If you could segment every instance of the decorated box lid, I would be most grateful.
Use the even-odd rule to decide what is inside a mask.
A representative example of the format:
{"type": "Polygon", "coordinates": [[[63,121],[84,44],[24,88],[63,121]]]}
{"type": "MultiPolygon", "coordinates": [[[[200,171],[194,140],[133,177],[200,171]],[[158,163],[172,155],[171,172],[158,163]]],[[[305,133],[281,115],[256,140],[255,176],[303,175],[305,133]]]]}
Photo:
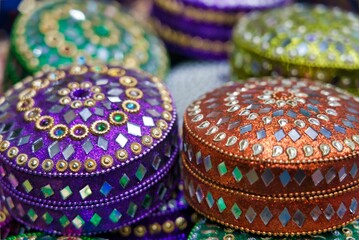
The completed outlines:
{"type": "MultiPolygon", "coordinates": [[[[169,73],[165,79],[165,82],[169,89],[176,105],[178,116],[183,116],[188,105],[205,93],[214,89],[222,85],[230,80],[230,71],[228,61],[193,61],[180,64],[173,68],[169,73]],[[189,86],[197,86],[195,87],[187,87],[189,86]]],[[[179,126],[182,126],[183,119],[182,117],[178,119],[179,126]]]]}
{"type": "Polygon", "coordinates": [[[215,1],[193,0],[155,0],[152,13],[154,19],[153,24],[159,35],[165,42],[169,50],[185,56],[206,60],[213,59],[226,59],[230,49],[229,44],[233,27],[241,15],[249,11],[256,10],[262,10],[287,5],[292,0],[274,0],[244,1],[215,1]]]}
{"type": "Polygon", "coordinates": [[[357,15],[335,8],[328,8],[322,5],[312,5],[297,4],[285,8],[277,9],[265,12],[249,14],[241,19],[235,28],[233,35],[234,48],[231,61],[234,74],[241,79],[253,76],[265,76],[275,74],[290,76],[308,77],[348,87],[356,88],[356,80],[359,74],[359,36],[358,31],[359,19],[357,15]]]}
{"type": "Polygon", "coordinates": [[[187,200],[197,211],[221,223],[243,230],[275,235],[286,234],[295,235],[326,231],[331,228],[337,228],[348,222],[358,218],[357,205],[357,195],[359,188],[357,181],[359,177],[357,158],[357,152],[359,148],[358,121],[359,112],[358,103],[359,99],[338,88],[305,79],[264,77],[250,79],[244,83],[230,83],[204,95],[189,106],[184,118],[184,139],[183,166],[187,200]]]}
{"type": "Polygon", "coordinates": [[[30,77],[19,83],[5,93],[0,102],[0,132],[1,136],[0,151],[0,182],[5,195],[6,207],[16,219],[36,229],[51,232],[77,235],[111,230],[137,221],[150,213],[166,200],[174,187],[177,168],[173,166],[177,159],[178,152],[176,115],[170,94],[158,78],[140,71],[102,65],[75,65],[68,68],[60,69],[30,77]]]}
{"type": "Polygon", "coordinates": [[[78,0],[72,1],[57,0],[55,1],[39,3],[19,16],[13,28],[11,39],[11,56],[8,73],[14,75],[14,69],[22,68],[25,73],[17,78],[34,73],[44,67],[66,65],[73,63],[92,62],[102,62],[114,65],[123,64],[128,67],[138,67],[162,78],[167,70],[168,60],[166,52],[162,44],[148,29],[144,24],[137,21],[123,10],[120,5],[115,2],[89,1],[82,1],[78,0]]]}
{"type": "Polygon", "coordinates": [[[156,211],[146,218],[139,222],[130,226],[127,226],[122,228],[114,234],[121,238],[128,239],[159,239],[168,240],[172,239],[174,240],[187,239],[188,234],[197,220],[196,214],[188,205],[184,198],[183,187],[183,183],[180,183],[176,192],[174,192],[171,198],[156,211]]]}
{"type": "MultiPolygon", "coordinates": [[[[303,238],[293,237],[268,237],[264,238],[261,236],[240,231],[236,231],[230,228],[226,228],[204,219],[199,221],[192,230],[188,239],[189,240],[194,240],[201,239],[206,240],[213,239],[236,240],[286,240],[298,240],[303,238]]],[[[355,221],[340,229],[331,231],[327,233],[315,235],[315,234],[304,237],[303,239],[308,240],[323,239],[330,240],[328,239],[343,240],[352,240],[359,239],[359,221],[355,221]]]]}

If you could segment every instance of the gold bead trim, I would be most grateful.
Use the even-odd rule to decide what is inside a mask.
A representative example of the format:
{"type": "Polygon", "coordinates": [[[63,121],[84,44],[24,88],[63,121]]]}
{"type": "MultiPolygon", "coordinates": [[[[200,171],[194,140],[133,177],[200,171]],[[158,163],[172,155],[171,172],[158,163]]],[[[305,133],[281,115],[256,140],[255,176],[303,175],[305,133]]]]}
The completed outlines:
{"type": "Polygon", "coordinates": [[[35,90],[31,88],[26,88],[28,89],[25,89],[19,93],[19,99],[22,100],[28,99],[34,97],[36,95],[36,91],[35,90]]]}
{"type": "Polygon", "coordinates": [[[54,164],[52,160],[51,159],[47,159],[42,162],[42,166],[43,170],[45,170],[47,172],[52,170],[54,166],[54,164]]]}
{"type": "Polygon", "coordinates": [[[29,110],[27,110],[24,114],[24,119],[27,121],[34,121],[38,119],[41,115],[42,110],[39,108],[33,108],[29,110]]]}
{"type": "Polygon", "coordinates": [[[55,140],[60,140],[66,137],[67,136],[69,131],[67,126],[63,124],[58,124],[56,125],[51,128],[49,133],[51,138],[55,140]],[[59,129],[63,130],[64,133],[61,135],[56,135],[55,132],[59,129]]]}
{"type": "Polygon", "coordinates": [[[125,93],[128,98],[133,100],[137,100],[142,98],[143,97],[143,93],[140,89],[136,88],[129,88],[127,89],[126,89],[125,93]]]}
{"type": "Polygon", "coordinates": [[[136,101],[130,100],[125,100],[124,102],[123,100],[122,106],[124,110],[124,111],[132,113],[135,113],[140,111],[140,106],[136,101]],[[132,109],[128,108],[127,104],[132,104],[136,107],[132,109]]]}
{"type": "Polygon", "coordinates": [[[0,151],[3,152],[7,150],[10,145],[10,142],[6,140],[4,141],[2,141],[0,145],[0,151]]]}
{"type": "Polygon", "coordinates": [[[26,111],[30,109],[34,106],[34,100],[31,98],[27,98],[29,99],[20,100],[17,104],[17,110],[20,111],[26,111]]]}
{"type": "Polygon", "coordinates": [[[122,161],[126,161],[128,157],[128,154],[126,150],[125,149],[121,149],[116,151],[116,156],[118,160],[122,161]]]}
{"type": "Polygon", "coordinates": [[[213,23],[220,24],[231,25],[235,24],[241,14],[222,11],[196,8],[191,6],[185,5],[181,2],[173,0],[154,0],[155,4],[159,7],[166,11],[170,12],[171,14],[182,15],[187,18],[194,19],[192,20],[208,23],[213,23]]]}
{"type": "Polygon", "coordinates": [[[131,144],[131,148],[130,146],[132,152],[137,155],[140,154],[142,150],[142,146],[138,143],[135,142],[131,144]]]}
{"type": "Polygon", "coordinates": [[[44,88],[47,88],[45,87],[49,86],[50,82],[48,79],[37,79],[35,80],[31,83],[33,88],[37,90],[44,88]]]}
{"type": "Polygon", "coordinates": [[[82,103],[80,100],[76,100],[72,101],[70,105],[72,107],[70,108],[76,109],[82,107],[83,104],[82,103]]]}
{"type": "Polygon", "coordinates": [[[28,167],[33,170],[37,168],[39,165],[39,159],[35,157],[31,158],[28,162],[28,167]]]}
{"type": "Polygon", "coordinates": [[[67,105],[71,103],[71,98],[67,96],[63,97],[59,100],[59,103],[63,105],[67,105]]]}
{"type": "Polygon", "coordinates": [[[151,129],[151,136],[156,139],[160,139],[162,136],[162,130],[160,129],[161,128],[155,127],[151,129]]]}
{"type": "Polygon", "coordinates": [[[141,141],[143,145],[147,146],[151,146],[153,142],[153,138],[151,136],[145,135],[143,137],[142,135],[141,141]]]}
{"type": "Polygon", "coordinates": [[[153,22],[156,30],[160,37],[167,41],[175,44],[180,46],[192,48],[198,50],[205,51],[217,54],[222,53],[220,54],[229,52],[230,46],[228,42],[214,41],[209,40],[198,37],[196,37],[183,33],[184,32],[174,30],[168,26],[163,24],[159,20],[154,20],[153,22]]]}
{"type": "Polygon", "coordinates": [[[35,127],[39,130],[47,130],[51,128],[54,124],[54,119],[50,116],[42,116],[36,120],[35,127]],[[45,126],[42,122],[46,123],[45,126]]]}
{"type": "Polygon", "coordinates": [[[7,155],[9,158],[13,158],[18,155],[19,151],[17,147],[12,147],[8,149],[7,155]]]}
{"type": "Polygon", "coordinates": [[[107,121],[103,120],[99,120],[94,122],[91,124],[90,130],[92,134],[99,135],[103,135],[107,133],[110,129],[110,125],[107,121]],[[105,127],[103,130],[101,128],[99,131],[98,126],[102,126],[101,125],[105,127]]]}
{"type": "Polygon", "coordinates": [[[119,231],[122,236],[126,237],[130,235],[132,231],[131,227],[130,226],[126,226],[121,228],[120,227],[119,231]]]}
{"type": "Polygon", "coordinates": [[[28,159],[28,156],[25,154],[21,154],[17,156],[16,161],[17,165],[18,165],[22,166],[25,165],[28,159]]]}
{"type": "Polygon", "coordinates": [[[182,230],[186,229],[188,224],[187,223],[186,219],[182,217],[178,217],[175,221],[175,223],[176,227],[180,230],[182,230]]]}
{"type": "Polygon", "coordinates": [[[92,159],[87,159],[84,164],[84,166],[86,170],[86,171],[91,172],[95,170],[97,166],[97,165],[96,161],[92,159]]]}
{"type": "Polygon", "coordinates": [[[145,235],[147,231],[145,226],[141,225],[137,226],[134,228],[134,235],[137,237],[143,237],[145,235]]]}
{"type": "Polygon", "coordinates": [[[105,168],[108,168],[112,166],[113,164],[113,158],[109,155],[105,155],[101,157],[101,166],[105,168]]]}
{"type": "Polygon", "coordinates": [[[78,172],[81,168],[81,162],[78,160],[72,160],[71,162],[70,160],[69,167],[72,172],[78,172]]]}
{"type": "Polygon", "coordinates": [[[122,78],[121,76],[119,80],[120,84],[121,84],[126,87],[134,87],[136,86],[138,82],[137,79],[134,78],[129,76],[122,76],[122,78]]]}
{"type": "Polygon", "coordinates": [[[128,117],[124,112],[120,111],[116,111],[112,112],[109,116],[109,122],[113,125],[121,125],[125,124],[128,121],[128,117]],[[117,116],[119,115],[123,118],[122,119],[121,121],[116,121],[115,118],[117,116]]]}
{"type": "Polygon", "coordinates": [[[65,77],[65,72],[61,70],[56,70],[52,72],[47,74],[47,79],[49,79],[51,81],[57,81],[65,77]]]}
{"type": "Polygon", "coordinates": [[[104,65],[96,65],[94,66],[93,66],[89,69],[93,72],[98,73],[102,73],[102,74],[107,72],[108,71],[108,67],[104,65]]]}
{"type": "Polygon", "coordinates": [[[164,130],[168,129],[168,125],[166,121],[160,119],[160,121],[159,119],[156,123],[156,126],[163,130],[164,130]]]}
{"type": "Polygon", "coordinates": [[[59,160],[56,164],[56,168],[59,172],[63,172],[66,171],[67,167],[68,167],[68,163],[64,160],[59,160]]]}
{"type": "Polygon", "coordinates": [[[172,120],[172,116],[169,112],[165,111],[162,113],[162,116],[165,120],[170,121],[172,120]]]}
{"type": "Polygon", "coordinates": [[[85,74],[88,70],[88,68],[87,67],[82,65],[83,66],[72,66],[70,69],[70,74],[75,75],[81,75],[85,74]]]}
{"type": "Polygon", "coordinates": [[[152,235],[157,234],[161,232],[161,226],[160,224],[156,222],[156,223],[151,224],[149,228],[149,230],[152,235]]]}
{"type": "Polygon", "coordinates": [[[81,140],[87,137],[89,131],[87,126],[82,124],[77,124],[70,128],[69,134],[70,132],[70,137],[76,140],[81,140]],[[79,131],[79,133],[76,133],[76,131],[79,131]]]}
{"type": "Polygon", "coordinates": [[[173,109],[172,105],[168,103],[164,103],[163,106],[164,109],[168,111],[172,111],[173,109]]]}
{"type": "Polygon", "coordinates": [[[125,75],[126,73],[127,72],[123,69],[119,68],[110,68],[107,72],[108,75],[114,77],[120,77],[125,75]]]}
{"type": "Polygon", "coordinates": [[[164,222],[162,226],[163,231],[166,233],[170,233],[174,231],[175,227],[175,225],[173,221],[169,220],[168,220],[164,222]]]}

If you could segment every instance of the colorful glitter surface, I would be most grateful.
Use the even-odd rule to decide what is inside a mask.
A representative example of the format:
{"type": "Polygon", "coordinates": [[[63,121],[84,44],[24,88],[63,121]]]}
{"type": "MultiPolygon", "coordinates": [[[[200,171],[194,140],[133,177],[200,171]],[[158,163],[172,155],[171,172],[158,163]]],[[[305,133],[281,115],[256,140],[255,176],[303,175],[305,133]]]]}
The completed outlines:
{"type": "Polygon", "coordinates": [[[300,239],[307,240],[318,240],[322,239],[327,240],[333,239],[334,240],[352,240],[359,239],[359,224],[357,221],[353,222],[346,226],[340,229],[331,231],[327,233],[318,235],[313,235],[307,236],[303,238],[293,237],[262,237],[257,235],[244,232],[236,231],[230,228],[225,228],[221,226],[207,220],[200,220],[192,230],[188,239],[189,240],[195,240],[199,239],[206,240],[214,239],[235,240],[296,240],[300,239]]]}
{"type": "Polygon", "coordinates": [[[250,14],[242,18],[234,29],[233,38],[234,49],[231,54],[231,62],[233,73],[237,79],[244,79],[248,77],[274,75],[291,76],[311,78],[330,83],[356,91],[359,72],[359,35],[357,30],[359,23],[359,16],[336,8],[328,8],[322,5],[312,5],[298,4],[285,8],[250,14]]]}
{"type": "Polygon", "coordinates": [[[339,227],[357,218],[358,171],[357,156],[359,145],[359,136],[358,103],[359,99],[338,88],[305,79],[264,77],[250,79],[245,83],[230,83],[202,96],[189,106],[185,115],[183,132],[184,138],[183,155],[185,194],[189,203],[199,212],[218,222],[243,230],[275,235],[286,234],[308,234],[315,232],[327,231],[334,227],[339,227]]]}
{"type": "Polygon", "coordinates": [[[1,160],[0,167],[1,183],[6,200],[6,206],[16,219],[34,228],[49,232],[64,233],[74,235],[106,231],[137,221],[156,209],[171,193],[176,181],[177,168],[174,164],[178,158],[178,137],[175,111],[170,94],[158,78],[140,71],[102,65],[80,65],[39,74],[15,85],[13,89],[8,90],[0,101],[1,120],[0,129],[1,138],[0,149],[1,160]]]}
{"type": "Polygon", "coordinates": [[[58,0],[40,3],[26,11],[18,17],[12,31],[11,42],[11,55],[8,63],[6,80],[8,87],[22,78],[44,68],[46,69],[50,66],[56,67],[73,63],[96,62],[108,63],[114,65],[122,64],[128,67],[138,67],[161,77],[165,75],[168,65],[168,60],[166,52],[161,42],[149,31],[147,26],[140,23],[122,10],[120,5],[114,2],[104,3],[100,1],[71,1],[58,0]]]}

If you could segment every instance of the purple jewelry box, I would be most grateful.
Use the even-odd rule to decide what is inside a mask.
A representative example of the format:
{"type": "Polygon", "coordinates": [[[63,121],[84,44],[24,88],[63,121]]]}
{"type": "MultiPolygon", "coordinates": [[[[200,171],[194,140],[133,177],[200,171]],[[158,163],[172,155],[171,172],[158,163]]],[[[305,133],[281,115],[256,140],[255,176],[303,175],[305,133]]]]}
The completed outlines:
{"type": "Polygon", "coordinates": [[[192,210],[184,199],[183,184],[181,183],[175,193],[174,191],[172,198],[164,204],[156,211],[146,218],[133,225],[124,227],[115,232],[111,235],[110,239],[159,239],[174,240],[187,239],[187,236],[198,218],[198,215],[192,210]]]}
{"type": "Polygon", "coordinates": [[[229,41],[231,37],[233,27],[240,17],[242,15],[250,11],[257,10],[264,10],[272,8],[285,6],[293,1],[289,0],[249,0],[245,1],[231,0],[222,1],[214,0],[209,1],[201,0],[154,0],[154,4],[152,10],[153,24],[159,35],[165,42],[169,50],[189,57],[209,60],[210,59],[226,59],[229,51],[229,41]]]}
{"type": "Polygon", "coordinates": [[[27,78],[5,93],[5,97],[0,98],[0,184],[7,209],[16,220],[32,228],[52,233],[68,235],[84,235],[104,232],[119,228],[136,222],[153,212],[169,198],[178,181],[178,138],[175,109],[170,94],[158,78],[140,71],[108,66],[88,66],[84,65],[61,69],[27,78]]]}

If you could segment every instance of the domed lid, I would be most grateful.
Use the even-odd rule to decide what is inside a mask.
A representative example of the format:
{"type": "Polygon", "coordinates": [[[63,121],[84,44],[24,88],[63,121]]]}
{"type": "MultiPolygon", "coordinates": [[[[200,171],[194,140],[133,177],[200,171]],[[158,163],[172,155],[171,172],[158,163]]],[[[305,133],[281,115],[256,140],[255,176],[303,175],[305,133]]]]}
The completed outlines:
{"type": "Polygon", "coordinates": [[[58,70],[28,78],[17,84],[0,99],[0,134],[1,138],[0,149],[1,160],[7,165],[32,174],[58,175],[64,173],[68,176],[72,175],[95,174],[123,166],[130,162],[142,159],[149,151],[160,151],[154,147],[164,141],[166,137],[173,128],[176,119],[171,97],[163,84],[157,78],[136,70],[129,70],[121,67],[91,66],[82,65],[58,70]]]}
{"type": "Polygon", "coordinates": [[[347,183],[351,183],[358,178],[358,167],[356,162],[359,146],[359,99],[352,96],[339,88],[303,79],[261,78],[263,79],[250,79],[245,83],[230,83],[207,94],[191,105],[187,110],[184,121],[184,149],[192,169],[201,172],[202,176],[216,181],[220,184],[253,192],[268,194],[268,187],[271,187],[271,194],[320,190],[327,191],[333,187],[343,186],[347,183]]]}
{"type": "Polygon", "coordinates": [[[73,1],[55,0],[50,2],[38,3],[35,8],[21,15],[14,26],[12,34],[12,46],[15,53],[22,66],[32,73],[48,65],[56,67],[65,64],[98,61],[115,65],[122,63],[128,67],[139,67],[158,76],[163,77],[167,69],[167,55],[161,42],[132,17],[122,11],[119,4],[92,0],[88,1],[77,0],[73,1]]]}
{"type": "Polygon", "coordinates": [[[243,9],[256,9],[272,7],[276,5],[284,4],[288,0],[240,0],[242,1],[234,0],[225,0],[221,1],[215,0],[183,0],[184,3],[200,6],[214,9],[225,10],[237,10],[242,8],[243,9]]]}
{"type": "Polygon", "coordinates": [[[250,52],[254,52],[260,56],[286,63],[317,67],[347,69],[359,69],[359,36],[358,32],[359,22],[359,17],[352,13],[340,10],[337,8],[330,9],[320,5],[315,6],[296,4],[295,5],[260,13],[254,13],[241,18],[234,30],[234,41],[237,46],[250,52]]]}

